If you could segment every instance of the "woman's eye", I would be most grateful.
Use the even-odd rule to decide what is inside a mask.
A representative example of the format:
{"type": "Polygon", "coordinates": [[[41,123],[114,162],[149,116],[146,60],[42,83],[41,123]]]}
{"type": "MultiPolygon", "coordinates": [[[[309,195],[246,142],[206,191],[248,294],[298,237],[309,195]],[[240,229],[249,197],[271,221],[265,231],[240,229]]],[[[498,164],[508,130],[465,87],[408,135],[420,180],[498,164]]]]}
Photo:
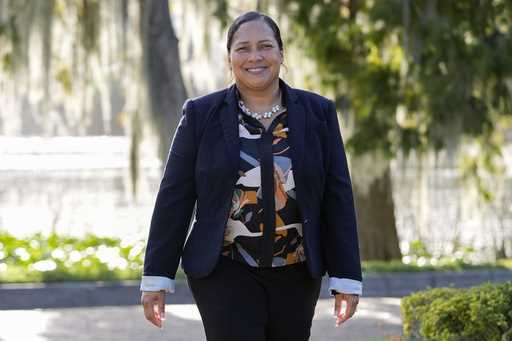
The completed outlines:
{"type": "Polygon", "coordinates": [[[273,45],[263,45],[264,50],[265,49],[269,49],[273,47],[273,45]]]}
{"type": "Polygon", "coordinates": [[[247,47],[239,47],[241,48],[237,48],[236,51],[246,51],[247,49],[247,47]]]}

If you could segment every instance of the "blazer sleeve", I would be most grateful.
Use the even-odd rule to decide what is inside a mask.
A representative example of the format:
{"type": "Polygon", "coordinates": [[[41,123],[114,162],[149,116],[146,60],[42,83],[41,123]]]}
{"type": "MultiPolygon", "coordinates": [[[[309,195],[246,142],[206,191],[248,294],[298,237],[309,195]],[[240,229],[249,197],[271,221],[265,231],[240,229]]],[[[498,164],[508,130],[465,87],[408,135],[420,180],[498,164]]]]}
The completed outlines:
{"type": "Polygon", "coordinates": [[[324,191],[324,203],[322,209],[322,217],[325,228],[324,243],[328,275],[332,278],[345,279],[352,283],[356,281],[362,282],[361,266],[358,241],[356,215],[351,181],[344,147],[335,106],[333,102],[329,101],[327,112],[327,122],[329,134],[329,153],[327,167],[326,181],[324,191]]]}
{"type": "Polygon", "coordinates": [[[143,279],[163,277],[174,279],[178,267],[196,199],[195,174],[196,146],[193,101],[189,100],[183,106],[182,116],[175,133],[171,144],[152,215],[148,239],[145,254],[143,272],[143,279]]]}

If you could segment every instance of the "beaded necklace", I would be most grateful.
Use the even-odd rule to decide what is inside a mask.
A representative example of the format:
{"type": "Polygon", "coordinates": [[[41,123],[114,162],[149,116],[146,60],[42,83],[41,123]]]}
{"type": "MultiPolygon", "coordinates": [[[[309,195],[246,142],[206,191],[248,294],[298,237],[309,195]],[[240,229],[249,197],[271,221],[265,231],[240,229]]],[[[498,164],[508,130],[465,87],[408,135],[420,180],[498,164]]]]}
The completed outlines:
{"type": "Polygon", "coordinates": [[[272,107],[270,111],[260,113],[251,111],[245,104],[243,100],[239,100],[238,104],[239,104],[240,109],[245,113],[251,117],[256,118],[254,119],[260,120],[264,118],[268,118],[272,117],[272,115],[280,111],[283,107],[279,104],[276,105],[272,107]]]}

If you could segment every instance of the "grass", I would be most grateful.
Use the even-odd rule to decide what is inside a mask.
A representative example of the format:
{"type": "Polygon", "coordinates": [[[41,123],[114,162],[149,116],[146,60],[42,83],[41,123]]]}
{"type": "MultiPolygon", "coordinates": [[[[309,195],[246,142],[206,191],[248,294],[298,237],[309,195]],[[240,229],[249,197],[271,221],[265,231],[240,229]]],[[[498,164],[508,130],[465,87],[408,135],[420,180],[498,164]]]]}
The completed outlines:
{"type": "Polygon", "coordinates": [[[429,264],[425,265],[420,265],[416,263],[406,264],[398,260],[386,262],[384,261],[369,261],[363,262],[363,273],[369,273],[396,272],[413,272],[436,271],[460,271],[485,269],[506,270],[512,270],[512,259],[499,260],[495,263],[489,263],[473,264],[458,260],[445,259],[434,265],[429,264]]]}

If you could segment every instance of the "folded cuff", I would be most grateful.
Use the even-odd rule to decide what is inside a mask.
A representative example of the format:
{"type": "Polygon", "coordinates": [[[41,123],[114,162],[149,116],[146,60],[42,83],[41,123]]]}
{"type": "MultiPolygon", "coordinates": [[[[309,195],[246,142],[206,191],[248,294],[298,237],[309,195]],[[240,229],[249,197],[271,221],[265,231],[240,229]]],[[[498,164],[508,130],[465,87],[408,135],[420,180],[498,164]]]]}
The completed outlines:
{"type": "Polygon", "coordinates": [[[329,291],[334,290],[341,293],[348,294],[356,294],[360,296],[362,295],[362,282],[356,280],[344,278],[330,277],[329,280],[329,291]]]}
{"type": "Polygon", "coordinates": [[[162,276],[142,276],[140,288],[141,291],[156,291],[165,290],[166,293],[175,293],[175,280],[162,276]]]}

